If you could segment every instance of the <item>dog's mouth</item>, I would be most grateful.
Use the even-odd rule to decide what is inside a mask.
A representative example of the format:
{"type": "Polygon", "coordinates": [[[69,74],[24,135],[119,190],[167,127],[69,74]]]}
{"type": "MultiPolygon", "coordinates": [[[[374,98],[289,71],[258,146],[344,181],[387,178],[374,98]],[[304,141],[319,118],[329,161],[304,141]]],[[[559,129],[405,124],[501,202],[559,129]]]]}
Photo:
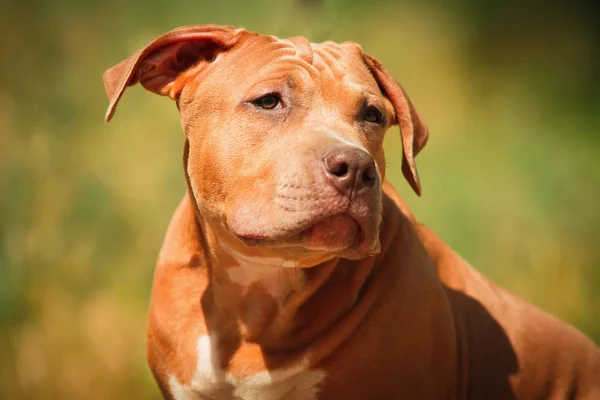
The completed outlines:
{"type": "Polygon", "coordinates": [[[269,237],[261,235],[251,234],[236,234],[245,244],[251,246],[264,245],[273,247],[294,246],[300,246],[310,250],[334,252],[342,251],[350,247],[358,245],[363,239],[363,230],[357,220],[345,212],[339,214],[328,216],[312,222],[293,231],[289,232],[277,237],[269,237]]]}

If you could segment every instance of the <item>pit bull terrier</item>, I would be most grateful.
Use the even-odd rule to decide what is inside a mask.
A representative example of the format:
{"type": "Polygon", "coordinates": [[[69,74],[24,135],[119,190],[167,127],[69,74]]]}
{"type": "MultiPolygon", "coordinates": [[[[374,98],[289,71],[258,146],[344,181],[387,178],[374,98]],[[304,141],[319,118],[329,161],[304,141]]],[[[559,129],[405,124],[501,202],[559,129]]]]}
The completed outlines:
{"type": "Polygon", "coordinates": [[[148,320],[148,362],[164,396],[175,399],[600,399],[600,350],[582,333],[491,283],[417,221],[385,178],[386,166],[382,144],[386,129],[399,124],[403,147],[402,173],[418,195],[421,189],[414,159],[427,142],[428,129],[402,89],[378,61],[352,42],[311,44],[303,36],[283,40],[229,27],[202,25],[178,28],[162,36],[105,73],[104,80],[110,103],[105,119],[110,120],[126,87],[137,84],[177,102],[185,137],[183,164],[188,189],[171,222],[156,267],[148,320]]]}

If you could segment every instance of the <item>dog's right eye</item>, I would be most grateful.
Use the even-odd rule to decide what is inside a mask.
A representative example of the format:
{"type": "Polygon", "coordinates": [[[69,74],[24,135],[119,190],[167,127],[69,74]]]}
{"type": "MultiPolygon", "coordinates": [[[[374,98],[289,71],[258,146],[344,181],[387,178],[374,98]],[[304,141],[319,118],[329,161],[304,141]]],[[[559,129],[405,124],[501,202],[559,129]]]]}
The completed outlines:
{"type": "Polygon", "coordinates": [[[263,109],[269,110],[280,109],[282,108],[282,104],[279,95],[275,94],[268,94],[261,97],[251,102],[255,105],[263,109]]]}
{"type": "Polygon", "coordinates": [[[381,123],[383,120],[383,115],[381,111],[376,107],[372,106],[368,106],[370,107],[367,107],[364,113],[364,119],[369,122],[376,123],[381,123]]]}

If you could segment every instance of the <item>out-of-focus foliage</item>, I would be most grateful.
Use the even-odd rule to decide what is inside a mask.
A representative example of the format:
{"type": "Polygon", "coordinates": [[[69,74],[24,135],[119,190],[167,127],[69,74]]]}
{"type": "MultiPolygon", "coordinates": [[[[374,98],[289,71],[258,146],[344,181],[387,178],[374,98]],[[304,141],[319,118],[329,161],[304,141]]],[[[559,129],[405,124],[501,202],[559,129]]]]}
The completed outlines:
{"type": "Polygon", "coordinates": [[[0,3],[0,306],[0,399],[72,399],[159,398],[145,361],[145,318],[154,263],[168,220],[185,188],[181,168],[182,136],[175,105],[138,87],[128,90],[111,125],[102,122],[107,102],[102,84],[102,73],[159,35],[177,26],[201,23],[229,24],[280,36],[303,35],[312,40],[355,40],[387,66],[404,86],[431,128],[430,142],[418,159],[423,186],[423,197],[416,199],[400,176],[400,144],[396,127],[390,130],[386,144],[390,178],[408,200],[417,216],[487,276],[528,300],[573,324],[600,343],[600,29],[593,10],[578,2],[555,5],[480,2],[272,1],[130,1],[78,2],[70,0],[39,0],[36,4],[14,1],[0,3]]]}

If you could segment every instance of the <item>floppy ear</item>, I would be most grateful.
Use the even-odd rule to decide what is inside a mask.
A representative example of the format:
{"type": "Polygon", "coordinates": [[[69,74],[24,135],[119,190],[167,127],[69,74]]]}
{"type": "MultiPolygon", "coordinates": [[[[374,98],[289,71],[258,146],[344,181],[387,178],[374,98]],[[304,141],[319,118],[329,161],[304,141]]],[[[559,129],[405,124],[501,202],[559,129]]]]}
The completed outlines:
{"type": "Polygon", "coordinates": [[[104,77],[104,84],[110,103],[105,118],[107,122],[113,117],[118,102],[126,88],[139,82],[150,91],[176,99],[181,89],[176,87],[174,83],[178,76],[186,70],[202,61],[208,63],[212,62],[218,53],[228,50],[237,44],[243,36],[250,34],[245,30],[227,26],[207,25],[196,25],[175,29],[159,37],[130,57],[105,72],[104,77]]]}
{"type": "Polygon", "coordinates": [[[363,58],[366,64],[375,78],[384,95],[391,101],[396,113],[396,121],[400,128],[403,146],[403,150],[402,171],[404,176],[417,195],[421,196],[421,188],[419,178],[414,159],[428,141],[428,129],[409,99],[404,90],[394,79],[384,67],[381,63],[367,53],[363,53],[363,58]]]}

